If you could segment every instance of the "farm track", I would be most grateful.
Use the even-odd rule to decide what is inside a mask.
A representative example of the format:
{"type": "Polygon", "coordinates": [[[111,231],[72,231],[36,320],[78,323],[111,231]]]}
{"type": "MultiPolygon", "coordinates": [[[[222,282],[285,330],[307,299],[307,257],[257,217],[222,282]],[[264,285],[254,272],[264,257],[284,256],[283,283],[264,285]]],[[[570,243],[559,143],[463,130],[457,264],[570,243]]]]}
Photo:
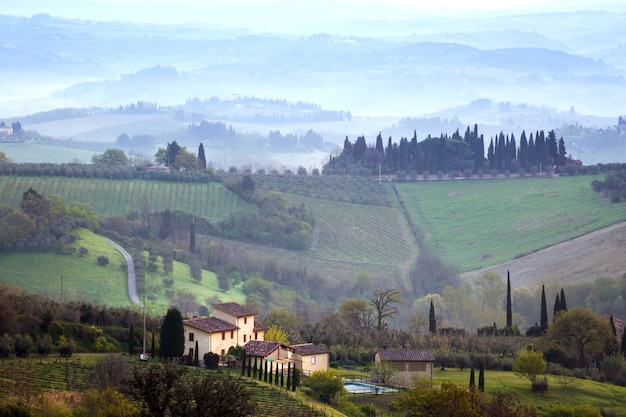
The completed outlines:
{"type": "Polygon", "coordinates": [[[626,257],[623,252],[626,245],[626,222],[621,222],[568,241],[560,243],[513,260],[490,267],[471,271],[461,274],[461,280],[472,282],[487,271],[492,271],[503,277],[510,270],[513,287],[525,286],[531,289],[538,285],[545,284],[568,284],[593,281],[596,277],[603,276],[620,277],[626,274],[626,257]],[[559,281],[554,277],[568,277],[559,281]]]}

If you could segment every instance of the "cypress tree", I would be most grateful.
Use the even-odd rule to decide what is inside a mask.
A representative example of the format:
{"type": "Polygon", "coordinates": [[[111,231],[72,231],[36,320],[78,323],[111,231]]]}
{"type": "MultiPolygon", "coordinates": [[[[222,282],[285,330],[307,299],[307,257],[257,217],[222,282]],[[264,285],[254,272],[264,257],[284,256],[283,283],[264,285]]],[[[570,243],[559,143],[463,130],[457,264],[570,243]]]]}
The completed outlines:
{"type": "Polygon", "coordinates": [[[283,387],[284,387],[284,364],[281,363],[281,369],[280,382],[280,386],[283,387]]]}
{"type": "Polygon", "coordinates": [[[268,361],[266,358],[264,365],[264,376],[263,378],[264,382],[268,382],[268,361]]]}
{"type": "Polygon", "coordinates": [[[251,363],[252,358],[250,355],[248,358],[247,375],[247,376],[249,379],[251,375],[252,361],[251,363]]]}
{"type": "Polygon", "coordinates": [[[564,292],[563,288],[561,288],[560,299],[560,311],[567,312],[567,306],[564,292]]]}
{"type": "Polygon", "coordinates": [[[195,219],[192,219],[192,222],[190,226],[190,252],[195,253],[196,249],[196,245],[195,226],[195,219]]]}
{"type": "Polygon", "coordinates": [[[253,378],[256,379],[257,377],[258,368],[257,363],[257,358],[255,355],[254,361],[253,374],[253,378]]]}
{"type": "Polygon", "coordinates": [[[479,371],[478,386],[479,391],[484,392],[484,365],[481,363],[479,371]]]}
{"type": "Polygon", "coordinates": [[[194,366],[198,367],[199,365],[199,357],[198,340],[196,340],[195,343],[194,360],[194,366]]]}
{"type": "Polygon", "coordinates": [[[264,373],[263,371],[264,367],[263,369],[264,364],[262,358],[259,363],[258,379],[261,381],[263,380],[264,373]]]}
{"type": "Polygon", "coordinates": [[[546,301],[545,290],[545,285],[542,285],[541,305],[541,309],[540,324],[542,331],[546,331],[548,327],[548,317],[546,301]]]}
{"type": "Polygon", "coordinates": [[[204,147],[202,143],[200,143],[198,150],[198,157],[197,157],[199,165],[199,169],[204,170],[206,169],[206,157],[204,147]]]}
{"type": "Polygon", "coordinates": [[[469,386],[472,391],[475,387],[475,372],[473,367],[472,366],[470,373],[470,377],[469,386]]]}
{"type": "Polygon", "coordinates": [[[621,345],[621,352],[623,356],[626,356],[626,328],[623,332],[622,336],[621,345]]]}
{"type": "Polygon", "coordinates": [[[273,380],[272,376],[273,372],[273,363],[271,362],[269,362],[269,370],[268,381],[270,385],[272,384],[273,380]]]}
{"type": "Polygon", "coordinates": [[[436,320],[434,306],[433,301],[431,298],[429,317],[429,330],[431,334],[437,333],[436,332],[436,320]]]}
{"type": "Polygon", "coordinates": [[[610,324],[611,330],[614,336],[617,337],[617,333],[616,328],[614,322],[613,316],[611,314],[609,322],[610,324]]]}
{"type": "Polygon", "coordinates": [[[131,323],[129,330],[129,337],[128,348],[128,352],[130,356],[134,355],[134,328],[132,324],[131,323]]]}
{"type": "Polygon", "coordinates": [[[246,363],[246,356],[245,349],[242,354],[242,362],[241,373],[241,377],[243,377],[245,373],[246,363]]]}
{"type": "Polygon", "coordinates": [[[290,390],[291,384],[291,363],[288,363],[287,378],[286,385],[286,389],[289,390],[290,390]]]}
{"type": "Polygon", "coordinates": [[[182,315],[177,308],[169,308],[161,326],[160,339],[160,346],[159,355],[163,358],[177,358],[183,355],[185,341],[184,338],[184,331],[182,315]]]}
{"type": "Polygon", "coordinates": [[[555,302],[553,310],[553,322],[555,321],[557,316],[560,311],[560,305],[561,307],[560,301],[559,294],[557,293],[555,302]]]}
{"type": "Polygon", "coordinates": [[[507,294],[506,309],[507,307],[506,314],[507,326],[508,330],[512,330],[512,306],[511,293],[510,274],[508,270],[507,272],[507,294]]]}
{"type": "Polygon", "coordinates": [[[293,368],[293,373],[291,389],[295,392],[298,385],[299,385],[300,379],[300,371],[296,368],[295,364],[293,368]]]}

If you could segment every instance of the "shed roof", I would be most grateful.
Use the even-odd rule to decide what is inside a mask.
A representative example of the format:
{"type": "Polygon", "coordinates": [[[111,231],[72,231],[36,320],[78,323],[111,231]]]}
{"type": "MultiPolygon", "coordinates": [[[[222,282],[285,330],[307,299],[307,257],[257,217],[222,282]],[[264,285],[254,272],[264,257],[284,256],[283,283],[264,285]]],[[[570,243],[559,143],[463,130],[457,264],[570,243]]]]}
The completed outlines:
{"type": "Polygon", "coordinates": [[[435,358],[429,350],[411,350],[406,349],[402,350],[379,350],[378,352],[380,359],[384,361],[399,362],[434,362],[435,358]]]}
{"type": "Polygon", "coordinates": [[[280,346],[288,347],[279,342],[275,342],[255,340],[251,340],[243,346],[247,355],[252,356],[256,356],[265,357],[269,355],[280,346]]]}
{"type": "Polygon", "coordinates": [[[328,351],[318,346],[311,343],[303,344],[291,345],[290,347],[294,352],[303,356],[312,355],[316,355],[328,353],[328,351]]]}

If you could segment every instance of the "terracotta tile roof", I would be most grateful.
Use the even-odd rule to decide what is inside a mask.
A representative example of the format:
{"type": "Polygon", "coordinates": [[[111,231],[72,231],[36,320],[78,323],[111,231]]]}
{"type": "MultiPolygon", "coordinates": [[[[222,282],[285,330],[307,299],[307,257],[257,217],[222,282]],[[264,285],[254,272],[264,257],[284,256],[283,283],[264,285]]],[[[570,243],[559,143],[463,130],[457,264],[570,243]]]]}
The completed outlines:
{"type": "Polygon", "coordinates": [[[254,324],[253,331],[263,331],[267,329],[265,325],[255,320],[254,324]]]}
{"type": "Polygon", "coordinates": [[[255,356],[265,357],[270,354],[280,346],[286,346],[279,342],[273,342],[256,340],[252,340],[244,345],[246,355],[255,356]]]}
{"type": "Polygon", "coordinates": [[[198,329],[210,333],[235,330],[239,328],[232,324],[220,319],[213,317],[206,317],[204,318],[197,318],[185,320],[183,322],[184,324],[198,329]]]}
{"type": "Polygon", "coordinates": [[[403,350],[379,350],[380,359],[385,361],[400,362],[434,362],[435,358],[429,350],[409,350],[405,349],[403,350]]]}
{"type": "Polygon", "coordinates": [[[328,351],[322,348],[311,343],[304,344],[292,345],[290,347],[294,352],[303,356],[312,355],[316,355],[321,354],[328,353],[328,351]]]}
{"type": "Polygon", "coordinates": [[[212,307],[227,313],[237,318],[246,316],[255,315],[256,311],[247,307],[241,305],[233,302],[227,302],[229,303],[212,304],[212,307]]]}

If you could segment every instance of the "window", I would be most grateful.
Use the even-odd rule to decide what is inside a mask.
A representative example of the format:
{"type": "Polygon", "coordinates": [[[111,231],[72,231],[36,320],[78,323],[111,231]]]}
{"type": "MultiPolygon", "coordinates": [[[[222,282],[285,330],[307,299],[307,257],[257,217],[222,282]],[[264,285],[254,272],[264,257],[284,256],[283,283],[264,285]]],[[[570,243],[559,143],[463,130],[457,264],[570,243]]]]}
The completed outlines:
{"type": "Polygon", "coordinates": [[[316,358],[317,357],[313,356],[311,358],[311,364],[315,364],[316,362],[316,358]]]}
{"type": "Polygon", "coordinates": [[[255,332],[255,340],[258,340],[258,334],[259,333],[255,332]]]}
{"type": "Polygon", "coordinates": [[[246,343],[246,339],[247,337],[245,334],[243,337],[243,342],[246,343]]]}
{"type": "Polygon", "coordinates": [[[194,333],[189,333],[189,341],[192,341],[193,343],[194,339],[194,333]]]}
{"type": "Polygon", "coordinates": [[[244,324],[247,324],[247,317],[244,317],[244,324]]]}
{"type": "Polygon", "coordinates": [[[222,348],[221,353],[222,356],[225,355],[225,350],[223,349],[222,348]]]}
{"type": "Polygon", "coordinates": [[[194,353],[194,348],[189,348],[189,356],[192,357],[193,357],[194,353]]]}
{"type": "Polygon", "coordinates": [[[231,339],[235,338],[234,337],[234,331],[231,331],[230,336],[231,339]]]}
{"type": "Polygon", "coordinates": [[[225,331],[223,331],[221,335],[222,336],[222,340],[225,340],[225,331]]]}

